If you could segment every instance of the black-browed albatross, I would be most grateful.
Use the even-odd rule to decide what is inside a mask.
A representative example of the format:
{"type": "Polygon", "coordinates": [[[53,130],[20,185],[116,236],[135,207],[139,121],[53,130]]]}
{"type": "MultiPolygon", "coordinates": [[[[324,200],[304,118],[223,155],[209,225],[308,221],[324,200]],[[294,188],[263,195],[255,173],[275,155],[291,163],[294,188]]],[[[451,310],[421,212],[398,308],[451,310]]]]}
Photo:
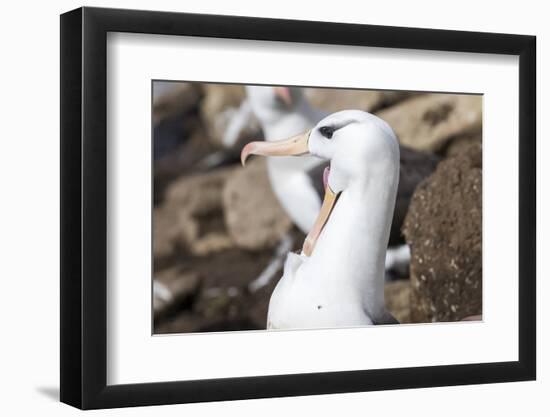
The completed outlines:
{"type": "Polygon", "coordinates": [[[250,154],[270,156],[314,155],[331,163],[324,177],[326,185],[324,201],[316,221],[307,237],[301,254],[288,253],[283,274],[270,299],[267,328],[274,329],[334,327],[398,323],[384,306],[384,263],[399,180],[399,145],[394,133],[387,123],[372,114],[356,110],[346,110],[331,115],[323,119],[311,130],[286,140],[274,142],[251,142],[244,147],[241,154],[243,165],[250,154]]]}

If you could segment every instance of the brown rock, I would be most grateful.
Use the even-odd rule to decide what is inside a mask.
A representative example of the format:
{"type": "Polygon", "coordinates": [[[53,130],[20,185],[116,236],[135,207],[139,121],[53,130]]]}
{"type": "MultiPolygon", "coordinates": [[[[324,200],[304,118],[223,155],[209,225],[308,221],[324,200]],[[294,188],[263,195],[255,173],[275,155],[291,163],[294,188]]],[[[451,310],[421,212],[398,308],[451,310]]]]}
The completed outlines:
{"type": "Polygon", "coordinates": [[[225,168],[208,173],[182,178],[171,185],[166,192],[166,200],[156,213],[154,228],[154,253],[160,255],[167,252],[172,253],[179,247],[193,255],[202,256],[232,247],[233,243],[228,234],[224,221],[222,202],[222,190],[229,175],[233,172],[235,168],[225,168]]]}
{"type": "Polygon", "coordinates": [[[215,150],[202,127],[197,127],[190,136],[188,140],[161,159],[155,160],[154,165],[154,200],[157,205],[164,197],[164,193],[167,186],[175,180],[183,175],[193,173],[200,172],[202,168],[199,163],[203,160],[215,150]]]}
{"type": "Polygon", "coordinates": [[[481,155],[482,143],[482,139],[481,132],[476,132],[469,134],[460,136],[450,141],[445,149],[444,153],[447,157],[458,156],[462,154],[466,154],[475,153],[481,155]]]}
{"type": "Polygon", "coordinates": [[[177,222],[177,210],[172,206],[161,206],[153,210],[153,249],[154,271],[159,270],[167,266],[173,259],[176,254],[176,244],[178,235],[178,231],[176,226],[177,222]]]}
{"type": "Polygon", "coordinates": [[[428,152],[424,152],[416,151],[405,146],[400,146],[400,170],[398,190],[390,235],[390,245],[403,244],[403,238],[401,229],[409,207],[410,201],[417,186],[421,181],[431,175],[436,168],[439,158],[435,155],[428,152]]]}
{"type": "Polygon", "coordinates": [[[200,84],[194,83],[162,81],[155,81],[154,87],[153,112],[153,121],[155,125],[159,121],[176,115],[185,113],[198,106],[198,104],[202,96],[202,91],[200,84]]]}
{"type": "Polygon", "coordinates": [[[480,154],[464,154],[444,161],[439,164],[434,174],[420,184],[417,188],[412,199],[403,230],[407,241],[411,248],[411,322],[457,321],[467,316],[481,314],[482,305],[482,178],[480,154]]]}
{"type": "Polygon", "coordinates": [[[238,107],[246,96],[246,95],[243,85],[229,84],[204,84],[203,86],[205,93],[205,97],[201,106],[201,111],[206,117],[210,117],[214,113],[227,107],[238,107]]]}
{"type": "Polygon", "coordinates": [[[462,321],[481,321],[483,320],[482,315],[472,315],[474,316],[469,316],[462,319],[462,321]]]}
{"type": "Polygon", "coordinates": [[[216,316],[212,317],[207,317],[197,316],[195,313],[183,312],[173,317],[170,317],[166,320],[159,321],[155,322],[155,334],[193,333],[202,332],[223,332],[232,331],[255,330],[265,329],[265,327],[260,327],[246,318],[241,316],[231,317],[216,316]]]}
{"type": "MultiPolygon", "coordinates": [[[[213,144],[219,147],[225,147],[223,139],[232,120],[238,112],[241,105],[246,95],[242,85],[205,84],[205,97],[200,106],[201,115],[209,137],[213,144]]],[[[261,129],[258,121],[250,111],[246,120],[242,125],[236,141],[240,150],[240,145],[253,139],[261,137],[261,129]]]]}
{"type": "Polygon", "coordinates": [[[249,283],[255,279],[265,267],[272,257],[272,250],[251,252],[233,247],[208,256],[192,256],[187,258],[181,263],[187,271],[192,271],[200,275],[200,291],[191,299],[192,303],[180,304],[178,311],[170,310],[171,314],[162,316],[159,320],[155,320],[155,333],[169,333],[258,329],[265,329],[265,320],[267,312],[267,306],[276,280],[265,287],[254,293],[248,291],[249,283]]]}
{"type": "Polygon", "coordinates": [[[384,288],[386,308],[400,323],[410,323],[410,280],[406,279],[386,283],[384,288]]]}
{"type": "Polygon", "coordinates": [[[250,162],[246,167],[235,172],[228,180],[223,195],[224,215],[229,234],[237,246],[246,249],[257,250],[274,247],[289,230],[293,224],[280,205],[271,188],[267,172],[265,159],[257,158],[250,162]]]}
{"type": "Polygon", "coordinates": [[[466,134],[470,132],[481,130],[482,116],[482,97],[478,95],[432,94],[426,94],[410,99],[377,113],[377,115],[390,124],[402,144],[406,145],[414,149],[428,151],[437,151],[443,148],[451,138],[466,134]]]}
{"type": "Polygon", "coordinates": [[[200,278],[197,273],[188,271],[183,271],[176,267],[155,274],[153,292],[153,307],[155,319],[182,305],[180,304],[190,302],[192,298],[196,296],[200,287],[200,278]]]}
{"type": "Polygon", "coordinates": [[[221,206],[221,192],[228,176],[235,168],[225,168],[206,173],[183,177],[171,185],[168,189],[166,195],[166,200],[168,204],[176,204],[186,211],[196,213],[205,213],[221,206]]]}
{"type": "Polygon", "coordinates": [[[308,88],[305,93],[308,100],[313,107],[332,113],[337,111],[349,109],[356,109],[366,111],[373,112],[402,100],[412,95],[413,93],[375,90],[354,90],[321,88],[308,88]]]}

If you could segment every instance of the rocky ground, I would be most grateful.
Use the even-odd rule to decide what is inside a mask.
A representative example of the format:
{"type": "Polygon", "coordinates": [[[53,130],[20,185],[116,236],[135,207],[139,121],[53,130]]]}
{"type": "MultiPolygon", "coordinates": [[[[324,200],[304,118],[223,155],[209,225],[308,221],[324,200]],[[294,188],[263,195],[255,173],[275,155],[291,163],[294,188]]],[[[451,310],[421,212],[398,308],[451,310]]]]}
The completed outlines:
{"type": "MultiPolygon", "coordinates": [[[[265,328],[267,307],[276,279],[262,286],[256,280],[269,263],[277,250],[300,249],[304,236],[292,224],[271,191],[263,158],[255,158],[244,169],[237,163],[241,143],[262,137],[258,122],[252,119],[239,134],[239,144],[230,150],[223,147],[223,133],[245,97],[242,86],[163,83],[154,87],[154,199],[153,228],[155,333],[164,333],[260,329],[265,328]]],[[[386,283],[386,304],[400,322],[424,322],[460,320],[468,316],[481,314],[481,96],[372,91],[307,89],[306,95],[315,106],[329,111],[357,108],[374,112],[391,124],[403,145],[400,182],[407,191],[397,203],[398,220],[394,220],[392,239],[406,240],[412,251],[410,277],[386,283]]]]}

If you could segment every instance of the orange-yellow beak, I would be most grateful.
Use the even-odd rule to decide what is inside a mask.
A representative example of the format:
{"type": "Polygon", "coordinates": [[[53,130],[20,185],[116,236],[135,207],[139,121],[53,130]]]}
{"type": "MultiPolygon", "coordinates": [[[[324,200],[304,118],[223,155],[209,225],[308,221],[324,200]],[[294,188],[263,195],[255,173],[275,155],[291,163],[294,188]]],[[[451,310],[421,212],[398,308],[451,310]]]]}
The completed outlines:
{"type": "MultiPolygon", "coordinates": [[[[244,166],[249,155],[278,156],[292,156],[303,155],[309,153],[308,144],[309,137],[311,130],[304,133],[285,140],[268,142],[267,141],[257,142],[250,142],[244,147],[241,153],[241,161],[244,166]]],[[[317,241],[337,201],[338,196],[326,183],[325,188],[325,195],[321,209],[312,229],[307,236],[304,242],[303,249],[303,253],[307,256],[311,256],[315,247],[317,241]]]]}
{"type": "Polygon", "coordinates": [[[313,227],[305,239],[302,251],[307,256],[311,256],[315,247],[317,241],[323,229],[329,218],[338,198],[338,194],[334,193],[330,187],[331,186],[326,185],[323,203],[318,216],[313,227]]]}
{"type": "Polygon", "coordinates": [[[297,135],[288,139],[279,141],[272,141],[270,142],[266,141],[250,142],[241,150],[241,160],[243,167],[245,164],[247,159],[250,155],[279,156],[303,155],[309,153],[308,144],[310,130],[302,134],[297,135]]]}

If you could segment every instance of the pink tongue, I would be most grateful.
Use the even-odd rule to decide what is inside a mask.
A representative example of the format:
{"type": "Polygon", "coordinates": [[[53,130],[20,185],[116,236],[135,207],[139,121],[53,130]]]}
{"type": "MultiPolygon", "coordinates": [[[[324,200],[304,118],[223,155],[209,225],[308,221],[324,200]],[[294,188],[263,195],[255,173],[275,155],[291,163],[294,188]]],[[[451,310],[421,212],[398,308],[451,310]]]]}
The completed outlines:
{"type": "Polygon", "coordinates": [[[330,172],[330,166],[328,166],[324,169],[323,174],[323,183],[325,190],[328,184],[328,180],[330,172]]]}

